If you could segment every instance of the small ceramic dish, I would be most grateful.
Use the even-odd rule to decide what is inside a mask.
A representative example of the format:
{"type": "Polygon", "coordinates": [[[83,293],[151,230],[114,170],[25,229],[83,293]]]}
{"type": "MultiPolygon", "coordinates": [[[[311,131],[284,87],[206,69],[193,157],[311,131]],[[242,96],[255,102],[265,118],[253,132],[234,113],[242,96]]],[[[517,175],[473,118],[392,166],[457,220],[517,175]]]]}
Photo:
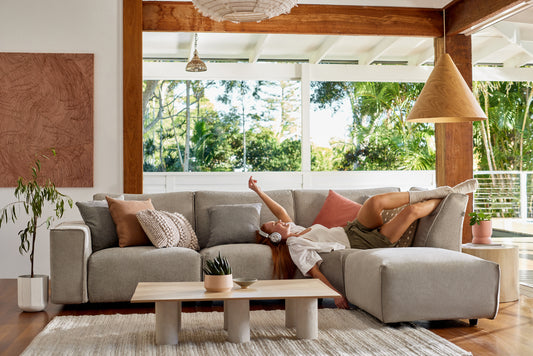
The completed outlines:
{"type": "Polygon", "coordinates": [[[234,278],[233,281],[235,283],[241,287],[242,289],[246,289],[247,288],[251,285],[257,281],[257,279],[255,278],[234,278]]]}

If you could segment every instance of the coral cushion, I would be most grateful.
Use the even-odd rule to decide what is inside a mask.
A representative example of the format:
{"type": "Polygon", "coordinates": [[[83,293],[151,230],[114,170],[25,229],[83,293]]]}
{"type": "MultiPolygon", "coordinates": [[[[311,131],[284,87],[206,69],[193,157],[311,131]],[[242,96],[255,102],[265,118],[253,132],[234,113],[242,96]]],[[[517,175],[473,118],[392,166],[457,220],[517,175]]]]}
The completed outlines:
{"type": "Polygon", "coordinates": [[[320,224],[328,228],[335,227],[344,226],[349,222],[354,220],[362,206],[362,205],[342,196],[330,189],[328,195],[320,211],[312,224],[320,224]]]}
{"type": "Polygon", "coordinates": [[[154,209],[150,199],[143,201],[127,201],[114,199],[106,196],[111,216],[114,222],[115,222],[119,245],[121,247],[140,245],[150,245],[152,244],[137,219],[136,214],[137,212],[148,209],[154,209]]]}

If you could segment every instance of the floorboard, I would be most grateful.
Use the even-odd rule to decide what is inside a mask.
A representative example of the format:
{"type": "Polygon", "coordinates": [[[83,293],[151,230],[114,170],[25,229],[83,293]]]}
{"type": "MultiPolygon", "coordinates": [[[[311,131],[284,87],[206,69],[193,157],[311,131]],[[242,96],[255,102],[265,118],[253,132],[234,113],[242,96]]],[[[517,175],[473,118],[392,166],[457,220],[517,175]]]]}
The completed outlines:
{"type": "MultiPolygon", "coordinates": [[[[467,320],[442,321],[438,322],[416,322],[420,326],[425,327],[475,355],[510,355],[517,356],[533,355],[533,299],[522,294],[519,302],[501,303],[498,315],[494,320],[481,319],[476,327],[470,327],[467,320]]],[[[16,279],[0,279],[0,355],[19,355],[31,341],[46,325],[55,315],[80,315],[144,313],[154,312],[154,307],[150,304],[110,303],[108,304],[63,305],[49,304],[45,311],[36,313],[25,313],[20,311],[17,306],[16,293],[16,279]]],[[[183,307],[183,312],[194,312],[223,311],[221,302],[207,303],[186,303],[183,307]]],[[[252,302],[251,310],[264,309],[271,310],[284,308],[282,301],[269,301],[267,302],[252,302]]],[[[323,300],[321,304],[323,308],[335,307],[331,300],[323,300]]]]}

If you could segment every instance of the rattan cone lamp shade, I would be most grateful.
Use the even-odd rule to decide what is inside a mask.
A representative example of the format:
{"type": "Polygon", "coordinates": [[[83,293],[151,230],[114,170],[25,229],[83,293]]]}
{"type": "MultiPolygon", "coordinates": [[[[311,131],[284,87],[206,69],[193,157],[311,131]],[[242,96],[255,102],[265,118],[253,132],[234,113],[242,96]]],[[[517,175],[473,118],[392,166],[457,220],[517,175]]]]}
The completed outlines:
{"type": "Polygon", "coordinates": [[[277,16],[289,12],[297,4],[297,0],[192,0],[195,7],[204,15],[216,21],[249,22],[257,22],[277,16]]]}
{"type": "Polygon", "coordinates": [[[407,121],[411,122],[434,123],[450,123],[479,121],[487,119],[487,118],[459,71],[448,54],[443,54],[438,60],[423,89],[408,117],[407,121]]]}

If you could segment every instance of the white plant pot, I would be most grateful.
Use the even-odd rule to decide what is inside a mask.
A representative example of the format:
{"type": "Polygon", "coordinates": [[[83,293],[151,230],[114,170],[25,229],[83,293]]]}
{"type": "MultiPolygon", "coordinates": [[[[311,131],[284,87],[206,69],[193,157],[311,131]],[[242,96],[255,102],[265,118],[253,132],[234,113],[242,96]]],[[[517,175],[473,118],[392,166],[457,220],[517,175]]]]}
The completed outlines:
{"type": "Polygon", "coordinates": [[[48,302],[49,280],[48,275],[34,275],[33,278],[28,275],[23,275],[18,277],[17,281],[18,301],[18,305],[21,310],[28,312],[36,312],[44,310],[46,307],[48,302]]]}

